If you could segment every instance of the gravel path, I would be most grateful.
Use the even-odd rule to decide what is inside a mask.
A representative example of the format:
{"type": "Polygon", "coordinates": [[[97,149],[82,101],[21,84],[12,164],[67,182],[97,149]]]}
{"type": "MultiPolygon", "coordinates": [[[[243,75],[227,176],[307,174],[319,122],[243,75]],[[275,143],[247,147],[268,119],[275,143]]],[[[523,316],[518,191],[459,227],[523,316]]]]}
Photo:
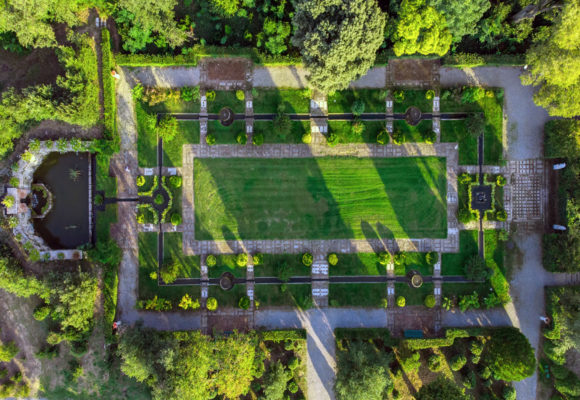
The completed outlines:
{"type": "Polygon", "coordinates": [[[167,88],[183,87],[192,86],[196,86],[200,84],[200,69],[197,67],[139,67],[132,69],[132,73],[137,80],[141,82],[143,86],[153,86],[167,88]]]}
{"type": "MultiPolygon", "coordinates": [[[[291,66],[286,67],[254,67],[253,82],[254,87],[269,87],[292,88],[301,88],[308,87],[307,73],[305,69],[301,67],[291,66]]],[[[384,88],[386,84],[386,67],[376,67],[369,70],[366,75],[362,77],[358,80],[351,83],[351,87],[362,88],[384,88]]]]}

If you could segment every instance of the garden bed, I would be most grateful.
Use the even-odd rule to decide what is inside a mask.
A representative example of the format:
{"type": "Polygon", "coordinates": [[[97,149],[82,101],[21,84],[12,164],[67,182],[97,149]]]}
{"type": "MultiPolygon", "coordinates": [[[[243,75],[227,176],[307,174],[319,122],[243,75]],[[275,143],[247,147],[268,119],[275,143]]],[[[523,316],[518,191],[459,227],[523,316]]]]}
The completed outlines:
{"type": "Polygon", "coordinates": [[[405,297],[405,302],[406,306],[420,305],[424,305],[426,295],[434,295],[434,283],[425,283],[419,288],[415,288],[411,287],[406,283],[395,283],[395,296],[397,297],[401,296],[405,297]]]}
{"type": "Polygon", "coordinates": [[[253,92],[253,108],[254,114],[266,113],[271,114],[275,114],[279,112],[278,108],[281,103],[284,107],[284,113],[289,114],[309,114],[310,110],[310,105],[311,91],[307,89],[273,89],[269,90],[263,89],[255,89],[253,92]]]}
{"type": "Polygon", "coordinates": [[[410,252],[404,252],[403,260],[400,264],[395,263],[395,275],[402,276],[406,275],[409,271],[414,270],[418,271],[422,276],[431,276],[433,273],[433,266],[428,264],[426,260],[426,253],[410,252]]]}
{"type": "Polygon", "coordinates": [[[311,284],[290,284],[274,285],[258,284],[254,286],[255,290],[255,299],[260,303],[259,307],[278,306],[284,306],[297,307],[303,309],[307,309],[312,307],[311,284]]]}
{"type": "Polygon", "coordinates": [[[242,297],[246,296],[246,284],[236,284],[231,290],[227,291],[222,290],[219,286],[213,285],[209,285],[208,296],[213,297],[218,301],[218,309],[226,307],[233,307],[238,308],[239,301],[242,297]]]}
{"type": "Polygon", "coordinates": [[[332,307],[345,307],[349,306],[368,307],[382,307],[383,301],[387,296],[387,287],[386,283],[369,283],[363,284],[358,283],[354,284],[329,284],[329,305],[332,307]]]}
{"type": "Polygon", "coordinates": [[[213,134],[216,139],[216,144],[237,144],[236,137],[240,132],[246,134],[246,125],[244,120],[237,120],[233,122],[230,126],[224,126],[217,120],[209,120],[208,123],[208,134],[213,134]]]}
{"type": "Polygon", "coordinates": [[[297,120],[291,122],[291,129],[290,133],[284,136],[275,132],[274,130],[272,121],[259,121],[255,120],[253,125],[254,135],[262,134],[264,138],[264,143],[271,144],[298,144],[302,143],[302,136],[306,133],[310,133],[310,120],[297,120]]]}
{"type": "Polygon", "coordinates": [[[216,255],[216,265],[212,267],[208,267],[209,278],[220,278],[223,273],[228,272],[233,274],[237,278],[246,278],[246,267],[239,267],[236,263],[236,259],[237,255],[223,254],[221,255],[216,255]]]}
{"type": "Polygon", "coordinates": [[[422,113],[431,113],[433,109],[433,99],[426,99],[427,90],[402,90],[404,98],[398,102],[397,97],[398,96],[394,96],[393,109],[393,113],[405,113],[408,108],[412,106],[419,108],[422,113]]]}
{"type": "Polygon", "coordinates": [[[376,253],[358,253],[354,254],[338,254],[338,263],[334,266],[329,266],[329,276],[346,276],[371,275],[386,276],[386,265],[381,265],[378,261],[378,257],[376,253]]]}
{"type": "Polygon", "coordinates": [[[464,275],[464,265],[467,259],[478,254],[478,231],[474,230],[469,231],[461,230],[459,233],[459,253],[446,253],[442,254],[441,275],[464,275]]]}
{"type": "Polygon", "coordinates": [[[328,95],[327,99],[328,109],[328,113],[351,113],[353,103],[357,100],[362,100],[365,106],[363,111],[366,113],[386,113],[386,105],[385,101],[386,95],[385,90],[379,89],[367,89],[353,90],[349,89],[347,90],[337,91],[328,95]]]}
{"type": "Polygon", "coordinates": [[[426,137],[432,130],[432,120],[423,120],[415,126],[409,125],[406,121],[402,120],[395,120],[393,124],[394,133],[398,131],[402,133],[404,139],[404,143],[415,143],[426,142],[426,137]]]}
{"type": "Polygon", "coordinates": [[[259,265],[254,265],[254,277],[279,277],[284,276],[288,277],[299,276],[311,276],[311,268],[303,265],[301,255],[291,254],[263,254],[263,263],[259,265]]]}
{"type": "Polygon", "coordinates": [[[238,100],[235,91],[221,91],[217,90],[219,91],[215,91],[215,99],[211,101],[211,95],[206,91],[207,107],[208,113],[213,114],[217,114],[221,109],[225,107],[229,107],[234,113],[239,114],[245,114],[245,101],[238,100]]]}
{"type": "Polygon", "coordinates": [[[441,121],[441,142],[457,142],[459,145],[459,152],[458,150],[459,157],[458,161],[460,165],[478,165],[478,151],[477,138],[473,137],[467,130],[465,120],[452,120],[448,121],[441,121]]]}
{"type": "Polygon", "coordinates": [[[328,125],[329,133],[333,133],[338,136],[339,143],[376,143],[378,134],[383,130],[385,130],[385,121],[361,121],[364,125],[364,130],[362,134],[352,133],[352,121],[345,121],[329,120],[328,125]]]}

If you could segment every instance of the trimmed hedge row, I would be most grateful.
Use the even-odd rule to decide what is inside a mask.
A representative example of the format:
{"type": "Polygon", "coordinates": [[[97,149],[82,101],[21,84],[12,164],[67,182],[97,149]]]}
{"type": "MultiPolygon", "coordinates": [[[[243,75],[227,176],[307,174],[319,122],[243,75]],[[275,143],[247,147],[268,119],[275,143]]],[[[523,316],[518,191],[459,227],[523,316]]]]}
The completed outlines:
{"type": "Polygon", "coordinates": [[[499,55],[494,54],[492,55],[483,55],[472,53],[455,53],[457,54],[447,55],[442,58],[442,65],[447,67],[466,68],[480,66],[497,66],[501,65],[512,66],[522,66],[525,62],[525,57],[523,54],[513,55],[509,54],[499,55]]]}
{"type": "Polygon", "coordinates": [[[306,331],[303,329],[299,330],[284,330],[266,331],[262,331],[258,333],[263,341],[281,342],[289,340],[306,340],[306,331]]]}
{"type": "Polygon", "coordinates": [[[406,339],[401,342],[408,348],[412,350],[419,350],[432,348],[447,347],[452,346],[456,338],[463,338],[481,335],[482,331],[480,328],[471,328],[467,329],[447,329],[444,338],[418,339],[406,339]]]}
{"type": "Polygon", "coordinates": [[[111,139],[115,138],[117,133],[116,124],[116,107],[115,84],[115,78],[112,77],[111,72],[114,68],[115,64],[114,58],[111,49],[110,38],[110,34],[107,29],[103,29],[101,39],[102,72],[103,86],[104,127],[107,139],[111,139]]]}
{"type": "Polygon", "coordinates": [[[383,341],[386,346],[394,346],[398,344],[399,340],[391,337],[389,329],[385,328],[336,328],[334,332],[337,343],[343,340],[350,340],[365,341],[379,339],[383,341]]]}

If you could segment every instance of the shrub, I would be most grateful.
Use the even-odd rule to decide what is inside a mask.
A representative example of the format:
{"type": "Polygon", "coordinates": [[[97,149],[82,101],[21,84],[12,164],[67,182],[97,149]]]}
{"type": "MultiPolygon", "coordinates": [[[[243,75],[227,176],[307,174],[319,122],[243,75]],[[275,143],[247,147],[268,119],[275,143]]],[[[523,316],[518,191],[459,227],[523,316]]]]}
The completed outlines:
{"type": "Polygon", "coordinates": [[[463,184],[467,184],[471,183],[472,179],[471,175],[467,173],[463,173],[459,175],[458,179],[459,183],[463,184]]]}
{"type": "Polygon", "coordinates": [[[425,256],[427,264],[432,266],[436,264],[439,260],[439,255],[437,252],[433,251],[429,252],[425,256]]]}
{"type": "Polygon", "coordinates": [[[104,199],[102,195],[100,194],[96,194],[94,198],[94,204],[98,206],[102,205],[104,201],[104,199]]]}
{"type": "Polygon", "coordinates": [[[391,257],[390,253],[383,251],[378,254],[378,262],[382,265],[386,265],[390,263],[391,257]]]}
{"type": "Polygon", "coordinates": [[[468,116],[465,120],[465,124],[467,131],[472,137],[477,138],[483,134],[485,129],[486,123],[483,113],[475,113],[468,116]]]}
{"type": "Polygon", "coordinates": [[[401,356],[400,362],[402,369],[406,372],[410,372],[417,371],[421,365],[420,356],[420,352],[411,352],[401,356]]]}
{"type": "Polygon", "coordinates": [[[211,90],[206,92],[206,98],[208,102],[211,102],[215,101],[216,95],[215,91],[211,90]]]}
{"type": "Polygon", "coordinates": [[[312,254],[307,252],[302,255],[302,262],[304,266],[308,267],[312,266],[313,262],[313,258],[312,254]]]}
{"type": "Polygon", "coordinates": [[[330,266],[334,266],[337,265],[338,261],[338,257],[336,253],[330,253],[327,258],[328,262],[330,266]]]}
{"type": "Polygon", "coordinates": [[[138,187],[140,187],[144,186],[145,182],[146,182],[146,178],[143,176],[138,176],[136,179],[136,183],[138,187]]]}
{"type": "Polygon", "coordinates": [[[504,186],[507,182],[506,178],[502,175],[498,175],[496,179],[496,184],[501,187],[504,186]]]}
{"type": "Polygon", "coordinates": [[[404,101],[405,97],[405,94],[403,90],[395,90],[393,93],[393,95],[394,101],[399,103],[400,102],[404,101]]]}
{"type": "Polygon", "coordinates": [[[206,303],[206,307],[208,311],[213,311],[217,310],[218,306],[218,302],[216,298],[212,297],[208,297],[206,303]]]}
{"type": "Polygon", "coordinates": [[[486,380],[490,378],[492,374],[492,373],[489,367],[488,366],[484,366],[480,371],[480,374],[479,374],[482,379],[482,380],[486,380]]]}
{"type": "Polygon", "coordinates": [[[480,356],[482,353],[484,347],[484,343],[480,340],[475,340],[470,343],[470,351],[473,355],[478,356],[480,356]]]}
{"type": "Polygon", "coordinates": [[[200,92],[199,87],[195,86],[197,87],[183,87],[181,90],[180,95],[182,100],[188,102],[195,101],[199,100],[200,96],[200,92]]]}
{"type": "Polygon", "coordinates": [[[6,344],[0,344],[0,362],[8,362],[12,360],[18,353],[19,352],[19,348],[17,346],[14,342],[9,342],[6,344]]]}
{"type": "Polygon", "coordinates": [[[382,298],[381,301],[381,307],[387,309],[388,307],[388,298],[382,298]]]}
{"type": "Polygon", "coordinates": [[[474,372],[473,371],[469,371],[469,373],[465,377],[462,382],[464,387],[467,389],[473,389],[475,386],[477,382],[477,378],[474,372]]]}
{"type": "Polygon", "coordinates": [[[235,95],[236,93],[236,98],[240,101],[244,101],[245,99],[245,94],[243,90],[236,90],[235,95]]]}
{"type": "Polygon", "coordinates": [[[182,218],[181,214],[177,213],[173,213],[170,220],[172,225],[175,226],[177,226],[181,224],[182,222],[182,218]]]}
{"type": "Polygon", "coordinates": [[[182,185],[182,177],[177,175],[175,175],[170,177],[169,176],[169,181],[170,185],[174,188],[180,188],[182,185]]]}
{"type": "Polygon", "coordinates": [[[312,138],[311,133],[307,133],[303,134],[301,139],[303,144],[310,144],[312,142],[312,138]]]}
{"type": "Polygon", "coordinates": [[[217,261],[216,256],[211,254],[208,254],[206,258],[206,266],[209,267],[213,267],[216,265],[217,261]]]}
{"type": "Polygon", "coordinates": [[[363,121],[359,120],[356,120],[352,122],[351,126],[351,130],[352,134],[360,136],[364,132],[365,128],[365,125],[363,121]]]}
{"type": "Polygon", "coordinates": [[[400,129],[396,129],[393,133],[392,135],[393,143],[396,145],[400,145],[404,143],[406,141],[404,133],[400,129]]]}
{"type": "Polygon", "coordinates": [[[394,264],[398,265],[402,265],[404,262],[407,256],[405,252],[403,251],[398,251],[394,256],[393,258],[394,264]]]}
{"type": "Polygon", "coordinates": [[[478,255],[472,255],[465,263],[464,268],[464,272],[467,279],[472,280],[483,280],[487,279],[490,275],[491,270],[487,266],[485,260],[478,255]]]}
{"type": "Polygon", "coordinates": [[[485,94],[485,89],[484,89],[480,87],[464,87],[462,91],[461,102],[464,103],[473,103],[478,101],[484,98],[485,94]]]}
{"type": "Polygon", "coordinates": [[[158,275],[157,271],[152,271],[149,275],[149,276],[152,280],[156,280],[158,279],[158,275]]]}
{"type": "Polygon", "coordinates": [[[289,382],[288,387],[288,391],[293,394],[297,393],[299,388],[297,384],[294,380],[293,380],[289,382]]]}
{"type": "Polygon", "coordinates": [[[164,199],[163,195],[159,194],[157,194],[154,199],[154,203],[158,205],[159,205],[163,204],[164,200],[164,199]]]}
{"type": "Polygon", "coordinates": [[[430,294],[426,296],[424,302],[425,306],[429,308],[433,308],[434,307],[436,302],[435,298],[433,294],[430,294]]]}
{"type": "Polygon", "coordinates": [[[243,296],[239,299],[238,304],[239,308],[244,310],[248,310],[250,307],[251,302],[250,298],[246,295],[247,296],[243,296]]]}
{"type": "Polygon", "coordinates": [[[377,136],[377,143],[384,145],[389,143],[390,138],[387,131],[385,130],[381,130],[377,136]]]}
{"type": "Polygon", "coordinates": [[[483,354],[483,360],[491,369],[496,379],[508,381],[518,381],[526,378],[532,375],[536,369],[536,365],[534,351],[526,337],[517,328],[499,328],[494,330],[489,340],[486,344],[486,350],[483,354]]]}
{"type": "Polygon", "coordinates": [[[248,255],[245,253],[241,253],[236,256],[236,262],[237,266],[242,268],[247,266],[248,260],[248,255]]]}
{"type": "Polygon", "coordinates": [[[263,254],[261,253],[257,253],[252,256],[254,266],[255,265],[261,265],[263,262],[263,254]]]}
{"type": "Polygon", "coordinates": [[[288,362],[288,368],[292,371],[299,367],[300,363],[300,360],[296,357],[291,357],[288,362]]]}
{"type": "Polygon", "coordinates": [[[176,118],[168,115],[165,115],[159,122],[157,128],[157,132],[159,136],[165,141],[170,141],[174,139],[178,132],[179,126],[176,118]]]}
{"type": "Polygon", "coordinates": [[[236,136],[236,142],[241,145],[245,145],[247,142],[247,134],[244,132],[239,132],[236,136]]]}
{"type": "Polygon", "coordinates": [[[354,101],[351,107],[351,110],[354,116],[359,116],[364,113],[365,109],[365,105],[363,101],[360,99],[358,99],[354,101]]]}
{"type": "Polygon", "coordinates": [[[16,177],[11,177],[9,182],[11,186],[16,187],[20,186],[19,185],[19,179],[16,177]]]}
{"type": "Polygon", "coordinates": [[[46,319],[50,313],[51,310],[49,306],[45,305],[41,305],[35,309],[33,316],[35,320],[40,321],[42,321],[46,319]]]}
{"type": "Polygon", "coordinates": [[[507,212],[504,210],[498,210],[496,213],[496,217],[498,221],[506,221],[507,219],[507,212]]]}
{"type": "Polygon", "coordinates": [[[177,279],[179,272],[179,268],[180,264],[176,259],[175,261],[163,265],[161,269],[161,277],[163,281],[167,284],[171,284],[172,283],[177,279]]]}
{"type": "Polygon", "coordinates": [[[398,307],[405,307],[406,303],[406,300],[404,296],[398,296],[396,300],[396,303],[398,307]]]}
{"type": "Polygon", "coordinates": [[[505,387],[504,387],[502,395],[504,400],[516,400],[517,396],[517,394],[515,388],[511,386],[507,386],[505,387]]]}
{"type": "Polygon", "coordinates": [[[434,90],[430,89],[429,91],[428,89],[425,95],[425,97],[428,101],[429,100],[433,99],[435,94],[434,90]]]}
{"type": "Polygon", "coordinates": [[[430,130],[423,133],[423,137],[425,141],[427,144],[431,144],[435,143],[437,139],[437,135],[435,131],[430,130]]]}
{"type": "Polygon", "coordinates": [[[441,369],[442,365],[441,363],[442,359],[441,355],[437,354],[434,354],[429,357],[427,362],[429,370],[434,371],[432,372],[437,372],[441,369]]]}
{"type": "Polygon", "coordinates": [[[216,144],[216,138],[214,134],[212,133],[208,133],[206,136],[206,143],[211,146],[216,144]]]}
{"type": "Polygon", "coordinates": [[[464,367],[467,361],[466,357],[461,354],[459,354],[455,356],[450,360],[450,368],[454,371],[458,371],[464,367]]]}
{"type": "Polygon", "coordinates": [[[179,307],[185,310],[191,309],[195,310],[200,308],[200,303],[198,299],[193,300],[190,296],[186,293],[182,298],[179,304],[179,307]]]}
{"type": "Polygon", "coordinates": [[[339,139],[337,135],[333,133],[330,133],[327,137],[327,144],[331,147],[333,147],[339,143],[339,139]]]}
{"type": "Polygon", "coordinates": [[[14,197],[10,195],[6,195],[2,201],[2,203],[6,208],[10,208],[14,206],[15,201],[14,197]]]}
{"type": "Polygon", "coordinates": [[[264,137],[262,133],[258,133],[253,136],[252,141],[253,145],[260,146],[264,143],[264,137]]]}

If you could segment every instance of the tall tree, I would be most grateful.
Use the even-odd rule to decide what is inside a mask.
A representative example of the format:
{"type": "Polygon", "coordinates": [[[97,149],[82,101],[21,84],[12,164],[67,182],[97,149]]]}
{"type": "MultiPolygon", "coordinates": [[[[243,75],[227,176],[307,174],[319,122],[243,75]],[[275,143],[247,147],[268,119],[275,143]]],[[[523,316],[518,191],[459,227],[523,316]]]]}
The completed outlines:
{"type": "Polygon", "coordinates": [[[534,351],[526,337],[516,328],[500,328],[495,330],[486,345],[483,358],[485,363],[489,366],[499,380],[512,381],[519,381],[528,377],[534,373],[536,366],[534,351]]]}
{"type": "Polygon", "coordinates": [[[448,52],[452,41],[452,36],[447,26],[447,22],[444,16],[433,7],[426,4],[426,0],[403,0],[396,24],[396,28],[392,38],[394,43],[394,51],[397,56],[419,53],[424,55],[435,54],[442,56],[448,52]]]}
{"type": "Polygon", "coordinates": [[[464,394],[464,389],[462,390],[451,380],[440,377],[438,379],[426,385],[422,386],[416,396],[416,400],[439,400],[443,399],[448,400],[470,400],[471,396],[464,394]]]}
{"type": "Polygon", "coordinates": [[[319,1],[303,0],[298,0],[295,5],[296,9],[293,21],[295,32],[292,40],[293,44],[301,49],[304,64],[308,70],[310,83],[323,92],[328,92],[347,88],[350,82],[364,75],[374,62],[377,51],[384,39],[385,16],[379,8],[375,0],[323,0],[319,1]]]}
{"type": "Polygon", "coordinates": [[[430,0],[430,4],[445,17],[449,29],[453,37],[454,41],[460,41],[463,36],[475,33],[477,23],[482,17],[485,12],[489,9],[491,5],[489,0],[472,0],[468,1],[462,0],[430,0]]]}

